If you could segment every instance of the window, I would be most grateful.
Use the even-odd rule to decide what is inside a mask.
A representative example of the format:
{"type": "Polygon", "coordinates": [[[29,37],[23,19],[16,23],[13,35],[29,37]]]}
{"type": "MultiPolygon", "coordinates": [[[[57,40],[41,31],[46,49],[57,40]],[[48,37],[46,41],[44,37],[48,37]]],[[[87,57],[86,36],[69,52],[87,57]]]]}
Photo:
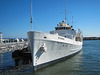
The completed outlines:
{"type": "Polygon", "coordinates": [[[43,37],[46,38],[48,37],[43,37]]]}

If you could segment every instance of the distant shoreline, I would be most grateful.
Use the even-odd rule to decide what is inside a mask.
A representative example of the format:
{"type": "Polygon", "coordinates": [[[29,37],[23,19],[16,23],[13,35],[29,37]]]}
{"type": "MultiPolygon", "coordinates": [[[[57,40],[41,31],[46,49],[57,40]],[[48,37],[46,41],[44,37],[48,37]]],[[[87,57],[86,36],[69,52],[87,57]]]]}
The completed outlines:
{"type": "Polygon", "coordinates": [[[83,37],[83,40],[100,40],[100,37],[83,37]]]}

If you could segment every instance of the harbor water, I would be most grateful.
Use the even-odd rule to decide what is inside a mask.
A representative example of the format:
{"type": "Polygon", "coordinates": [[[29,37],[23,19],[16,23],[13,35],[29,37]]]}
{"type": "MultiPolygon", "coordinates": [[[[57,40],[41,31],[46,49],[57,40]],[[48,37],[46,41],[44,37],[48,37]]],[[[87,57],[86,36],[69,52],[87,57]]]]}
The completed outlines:
{"type": "Polygon", "coordinates": [[[0,75],[24,75],[22,74],[27,75],[100,75],[100,40],[86,40],[82,43],[84,43],[83,48],[81,51],[82,52],[80,52],[74,56],[54,64],[48,66],[38,70],[34,72],[33,70],[32,63],[32,59],[31,61],[30,57],[25,56],[21,55],[22,56],[13,57],[12,53],[14,52],[12,52],[4,53],[0,54],[0,75]]]}

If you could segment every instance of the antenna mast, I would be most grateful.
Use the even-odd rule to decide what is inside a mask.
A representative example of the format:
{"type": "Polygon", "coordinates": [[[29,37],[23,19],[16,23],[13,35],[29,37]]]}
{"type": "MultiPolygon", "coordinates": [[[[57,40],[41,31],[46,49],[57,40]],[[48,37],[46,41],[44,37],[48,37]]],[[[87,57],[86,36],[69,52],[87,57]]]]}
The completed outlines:
{"type": "Polygon", "coordinates": [[[73,21],[73,15],[72,18],[72,27],[74,22],[73,21]]]}
{"type": "Polygon", "coordinates": [[[32,22],[33,24],[32,19],[32,0],[31,1],[31,22],[30,20],[31,26],[31,32],[32,30],[32,22]]]}
{"type": "Polygon", "coordinates": [[[67,10],[66,5],[66,0],[65,1],[65,21],[67,21],[66,12],[67,14],[66,8],[67,10]]]}

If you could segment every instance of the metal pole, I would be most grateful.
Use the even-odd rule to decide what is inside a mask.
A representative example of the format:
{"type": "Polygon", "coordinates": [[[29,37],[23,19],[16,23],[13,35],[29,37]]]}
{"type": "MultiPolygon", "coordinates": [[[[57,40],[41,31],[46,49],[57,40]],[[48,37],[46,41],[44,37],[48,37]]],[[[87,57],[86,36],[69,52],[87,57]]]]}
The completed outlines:
{"type": "Polygon", "coordinates": [[[2,33],[0,33],[0,43],[2,43],[2,33]]]}
{"type": "Polygon", "coordinates": [[[32,30],[32,0],[31,1],[31,32],[32,30]]]}

